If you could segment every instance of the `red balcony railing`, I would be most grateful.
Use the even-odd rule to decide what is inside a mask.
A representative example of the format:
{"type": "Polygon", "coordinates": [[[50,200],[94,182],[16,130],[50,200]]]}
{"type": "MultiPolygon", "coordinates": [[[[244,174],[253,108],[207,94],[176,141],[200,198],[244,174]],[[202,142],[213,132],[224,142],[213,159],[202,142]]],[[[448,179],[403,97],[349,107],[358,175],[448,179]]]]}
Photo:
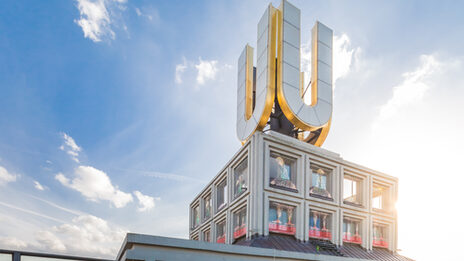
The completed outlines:
{"type": "Polygon", "coordinates": [[[273,232],[286,234],[291,235],[295,235],[296,231],[296,229],[294,225],[288,223],[284,225],[280,225],[282,224],[271,222],[273,223],[269,223],[269,232],[273,232]]]}

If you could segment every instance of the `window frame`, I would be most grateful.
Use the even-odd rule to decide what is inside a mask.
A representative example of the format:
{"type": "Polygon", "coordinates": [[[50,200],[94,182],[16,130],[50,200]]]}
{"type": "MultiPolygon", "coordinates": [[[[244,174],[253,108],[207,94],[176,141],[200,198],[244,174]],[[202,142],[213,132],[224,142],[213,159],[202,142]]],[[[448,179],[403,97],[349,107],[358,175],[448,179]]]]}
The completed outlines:
{"type": "Polygon", "coordinates": [[[203,223],[209,220],[213,217],[213,199],[211,191],[207,191],[201,198],[202,203],[201,206],[201,222],[203,223]],[[210,216],[208,217],[206,217],[206,198],[209,197],[210,199],[211,204],[210,207],[210,216]]]}
{"type": "Polygon", "coordinates": [[[309,201],[306,205],[305,222],[305,239],[306,241],[310,239],[309,235],[310,231],[310,223],[311,211],[316,211],[325,213],[331,215],[331,222],[329,231],[331,232],[331,238],[329,241],[333,242],[331,243],[336,243],[338,238],[339,233],[338,229],[339,219],[340,214],[339,213],[339,208],[336,206],[329,205],[310,202],[309,201]]]}
{"type": "Polygon", "coordinates": [[[287,147],[281,146],[280,144],[272,143],[266,140],[264,143],[264,188],[265,190],[282,194],[288,195],[292,197],[304,198],[304,194],[305,178],[304,174],[305,170],[304,166],[305,162],[305,154],[298,150],[287,147]],[[295,165],[296,185],[296,191],[284,187],[270,186],[270,172],[271,164],[270,166],[271,155],[273,153],[281,155],[281,156],[295,160],[295,165]]]}
{"type": "Polygon", "coordinates": [[[215,218],[215,219],[212,224],[212,229],[214,237],[212,237],[213,243],[229,244],[227,243],[229,243],[228,236],[229,238],[228,227],[228,219],[226,213],[224,213],[219,217],[215,218]],[[225,223],[224,230],[223,241],[225,242],[218,242],[217,229],[218,224],[223,222],[225,223]]]}
{"type": "Polygon", "coordinates": [[[211,228],[209,226],[208,228],[201,231],[202,239],[202,241],[206,242],[211,242],[212,238],[211,236],[212,232],[211,228]],[[206,233],[209,232],[210,234],[210,240],[208,241],[205,239],[205,233],[206,233]]]}
{"type": "Polygon", "coordinates": [[[293,215],[295,219],[294,226],[295,224],[295,233],[293,236],[297,239],[304,240],[304,234],[302,230],[305,226],[304,220],[302,220],[304,217],[303,211],[304,205],[304,199],[298,199],[294,196],[292,197],[280,194],[269,192],[265,192],[264,217],[263,221],[264,221],[263,225],[264,229],[263,234],[266,236],[270,234],[269,229],[269,218],[270,202],[275,202],[277,203],[291,206],[295,208],[293,215]]]}
{"type": "Polygon", "coordinates": [[[229,185],[228,172],[226,169],[220,176],[214,184],[214,191],[213,206],[214,204],[213,211],[213,216],[214,216],[224,211],[228,208],[229,202],[229,185]],[[219,209],[218,204],[218,187],[224,182],[226,182],[226,190],[224,194],[224,201],[221,207],[219,209]]]}
{"type": "Polygon", "coordinates": [[[190,210],[190,231],[193,231],[197,229],[201,226],[202,223],[201,218],[201,210],[200,203],[201,202],[197,201],[190,207],[191,212],[190,210]],[[195,227],[195,209],[198,208],[199,221],[197,225],[195,227]]]}
{"type": "Polygon", "coordinates": [[[238,155],[235,159],[229,166],[228,171],[230,174],[229,182],[230,184],[228,188],[229,192],[229,202],[230,206],[235,205],[237,201],[238,202],[240,201],[250,193],[250,183],[251,167],[251,163],[249,149],[247,148],[238,155]],[[235,169],[240,166],[240,164],[244,162],[245,159],[247,162],[247,168],[248,172],[245,179],[246,190],[236,195],[235,194],[235,169]]]}
{"type": "Polygon", "coordinates": [[[339,195],[341,206],[351,209],[366,211],[366,213],[369,209],[369,201],[370,203],[369,194],[370,196],[369,189],[369,174],[356,171],[348,167],[342,167],[342,173],[339,184],[340,184],[340,197],[339,195]],[[361,197],[360,204],[352,203],[344,200],[344,184],[345,176],[350,176],[355,178],[359,180],[361,184],[360,188],[361,190],[361,197]]]}
{"type": "Polygon", "coordinates": [[[238,205],[232,210],[231,211],[231,229],[230,233],[232,236],[232,241],[234,241],[244,236],[246,237],[248,236],[249,224],[249,217],[248,202],[247,200],[243,202],[242,202],[238,205]],[[236,229],[235,218],[237,214],[244,210],[245,212],[245,223],[241,225],[241,227],[238,232],[234,229],[236,229]]]}
{"type": "Polygon", "coordinates": [[[306,186],[305,197],[306,199],[332,205],[339,205],[339,184],[341,168],[339,164],[329,161],[319,157],[316,157],[312,155],[308,155],[306,161],[307,161],[306,166],[306,186]],[[330,192],[332,197],[330,198],[315,194],[311,194],[310,191],[312,184],[312,175],[313,175],[311,167],[313,164],[318,166],[332,170],[331,177],[330,192]]]}
{"type": "Polygon", "coordinates": [[[371,229],[369,237],[370,244],[371,248],[375,247],[384,248],[389,250],[392,251],[396,249],[395,232],[395,226],[396,222],[395,219],[387,218],[378,216],[374,216],[371,218],[370,227],[371,229]],[[383,246],[374,246],[374,225],[378,225],[386,227],[387,232],[387,241],[386,239],[387,246],[381,247],[383,246]]]}
{"type": "Polygon", "coordinates": [[[393,183],[379,177],[373,176],[370,183],[371,192],[369,196],[370,196],[370,202],[369,206],[371,211],[372,212],[377,214],[386,215],[390,217],[394,216],[395,210],[395,206],[397,198],[397,191],[396,193],[397,188],[396,183],[393,183]],[[379,208],[374,208],[373,203],[374,184],[384,187],[388,189],[388,193],[387,194],[388,198],[387,200],[388,202],[386,208],[378,209],[379,208]]]}
{"type": "Polygon", "coordinates": [[[369,222],[368,223],[369,218],[368,214],[364,213],[360,213],[359,211],[353,210],[349,210],[345,209],[347,210],[341,210],[340,218],[339,235],[339,244],[342,245],[345,243],[350,243],[343,240],[343,221],[345,217],[349,218],[350,219],[354,219],[359,220],[361,225],[360,226],[361,231],[360,235],[363,243],[359,244],[359,245],[366,249],[370,245],[369,241],[371,239],[369,235],[370,231],[369,222]]]}

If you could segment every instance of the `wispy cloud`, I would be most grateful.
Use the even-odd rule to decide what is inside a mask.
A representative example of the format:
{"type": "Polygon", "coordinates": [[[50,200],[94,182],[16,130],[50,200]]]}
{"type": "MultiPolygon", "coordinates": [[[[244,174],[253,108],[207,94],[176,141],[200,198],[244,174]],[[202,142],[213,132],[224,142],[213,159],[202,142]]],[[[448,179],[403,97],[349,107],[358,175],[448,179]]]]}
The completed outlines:
{"type": "Polygon", "coordinates": [[[74,179],[71,181],[61,173],[59,173],[54,177],[63,185],[79,192],[88,200],[96,202],[103,200],[108,201],[117,208],[121,208],[127,205],[128,203],[133,201],[133,198],[131,194],[121,191],[118,187],[113,185],[108,175],[104,172],[90,166],[78,166],[74,172],[74,179]]]}
{"type": "Polygon", "coordinates": [[[7,203],[3,202],[0,201],[0,205],[16,210],[29,214],[46,219],[56,222],[61,223],[65,223],[64,221],[47,215],[43,214],[27,209],[11,205],[7,203]]]}
{"type": "Polygon", "coordinates": [[[374,124],[374,129],[378,123],[385,120],[393,115],[404,106],[421,100],[430,87],[427,81],[430,77],[439,71],[442,65],[436,59],[433,55],[422,55],[420,58],[420,64],[414,71],[408,72],[403,74],[404,79],[402,83],[394,87],[393,88],[393,97],[381,106],[378,119],[374,124]]]}
{"type": "Polygon", "coordinates": [[[80,211],[75,210],[67,208],[64,207],[47,200],[31,195],[28,195],[31,197],[35,199],[45,203],[55,208],[66,212],[77,216],[82,215],[86,214],[80,211]]]}
{"type": "Polygon", "coordinates": [[[0,186],[11,182],[15,182],[18,176],[20,175],[14,174],[13,174],[7,171],[7,169],[1,166],[0,167],[0,186]]]}
{"type": "Polygon", "coordinates": [[[184,56],[183,59],[183,63],[181,64],[177,64],[175,68],[175,83],[177,84],[181,84],[183,82],[182,79],[182,75],[186,69],[188,65],[186,60],[184,56]]]}
{"type": "Polygon", "coordinates": [[[119,6],[119,10],[125,9],[126,0],[77,0],[77,7],[80,13],[80,18],[74,22],[79,25],[82,29],[84,33],[84,37],[88,38],[95,42],[99,42],[106,38],[113,39],[115,38],[115,34],[112,28],[113,19],[110,15],[109,9],[111,5],[115,4],[119,6]]]}
{"type": "Polygon", "coordinates": [[[197,61],[191,61],[183,57],[183,61],[181,64],[177,64],[175,68],[175,84],[182,84],[184,81],[184,75],[188,70],[189,82],[195,82],[197,87],[206,84],[207,82],[217,80],[218,74],[221,70],[229,70],[233,67],[227,64],[219,65],[219,62],[216,60],[203,60],[200,56],[197,61]],[[193,75],[196,79],[191,79],[193,75]]]}
{"type": "Polygon", "coordinates": [[[43,191],[45,190],[44,186],[43,186],[37,181],[33,181],[34,183],[34,187],[38,190],[43,191]]]}
{"type": "Polygon", "coordinates": [[[70,155],[71,159],[78,163],[80,162],[78,158],[79,157],[79,153],[82,149],[82,148],[78,146],[73,138],[65,133],[62,133],[63,141],[64,139],[64,144],[60,146],[60,149],[70,155]]]}

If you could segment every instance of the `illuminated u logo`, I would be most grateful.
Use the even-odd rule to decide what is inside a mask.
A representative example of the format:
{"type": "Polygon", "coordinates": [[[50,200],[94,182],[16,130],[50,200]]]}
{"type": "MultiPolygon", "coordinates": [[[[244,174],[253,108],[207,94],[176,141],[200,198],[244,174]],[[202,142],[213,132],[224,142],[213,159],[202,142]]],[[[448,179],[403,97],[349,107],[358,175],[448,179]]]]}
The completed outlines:
{"type": "Polygon", "coordinates": [[[272,113],[281,110],[287,120],[293,125],[292,133],[300,139],[320,147],[325,140],[330,127],[332,112],[332,30],[317,21],[312,30],[311,91],[311,104],[307,105],[302,99],[305,91],[303,74],[300,69],[300,10],[284,0],[278,9],[271,5],[267,8],[258,25],[257,67],[253,67],[253,49],[247,45],[241,55],[238,62],[237,125],[237,135],[243,143],[257,130],[263,130],[269,122],[269,118],[276,117],[272,113]],[[305,138],[304,131],[311,132],[305,138]],[[278,104],[274,101],[276,92],[278,104]]]}

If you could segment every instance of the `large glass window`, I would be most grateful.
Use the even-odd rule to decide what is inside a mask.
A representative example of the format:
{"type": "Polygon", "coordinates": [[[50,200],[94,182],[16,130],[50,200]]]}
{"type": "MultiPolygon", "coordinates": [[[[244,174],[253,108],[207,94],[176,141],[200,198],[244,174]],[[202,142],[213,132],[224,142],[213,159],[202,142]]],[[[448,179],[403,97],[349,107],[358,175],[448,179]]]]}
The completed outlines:
{"type": "Polygon", "coordinates": [[[216,189],[216,204],[217,210],[219,210],[223,208],[227,203],[227,181],[225,180],[220,183],[219,184],[216,189]]]}
{"type": "Polygon", "coordinates": [[[344,203],[349,203],[357,205],[362,205],[362,180],[353,176],[345,175],[344,179],[343,194],[344,203]]]}
{"type": "Polygon", "coordinates": [[[269,172],[270,180],[270,186],[273,187],[284,189],[292,191],[297,192],[296,182],[297,182],[296,164],[296,160],[291,158],[286,157],[276,153],[272,152],[270,156],[270,174],[269,172]]]}
{"type": "Polygon", "coordinates": [[[208,231],[204,231],[203,234],[203,240],[206,242],[211,242],[211,234],[210,230],[206,230],[208,231]]]}
{"type": "Polygon", "coordinates": [[[245,235],[246,235],[247,226],[246,223],[246,207],[241,208],[238,212],[234,213],[234,218],[233,216],[234,224],[234,235],[233,233],[234,239],[244,236],[245,235]]]}
{"type": "Polygon", "coordinates": [[[12,259],[12,255],[10,254],[8,254],[0,253],[0,261],[10,261],[14,260],[12,259]]]}
{"type": "Polygon", "coordinates": [[[234,170],[234,198],[238,197],[240,195],[244,192],[246,191],[247,187],[248,165],[248,161],[246,157],[234,170]]]}
{"type": "Polygon", "coordinates": [[[361,244],[362,243],[361,230],[361,221],[356,219],[353,219],[345,217],[343,220],[343,241],[345,242],[361,244]]]}
{"type": "Polygon", "coordinates": [[[381,210],[387,210],[388,208],[388,188],[374,183],[373,187],[373,191],[372,206],[373,208],[381,210]]]}
{"type": "Polygon", "coordinates": [[[374,224],[373,229],[373,246],[376,247],[381,247],[388,248],[388,235],[387,230],[388,232],[388,227],[384,225],[374,224]]]}
{"type": "Polygon", "coordinates": [[[225,220],[216,224],[216,242],[219,243],[225,243],[226,237],[226,222],[225,220]]]}
{"type": "Polygon", "coordinates": [[[310,218],[309,222],[310,224],[309,233],[309,237],[312,238],[316,238],[320,239],[331,240],[332,239],[331,226],[331,219],[332,215],[327,213],[316,211],[311,210],[310,213],[310,218]]]}
{"type": "Polygon", "coordinates": [[[193,208],[192,219],[193,217],[192,223],[192,227],[195,228],[200,224],[200,208],[201,207],[197,206],[193,208]]]}
{"type": "Polygon", "coordinates": [[[211,216],[212,202],[211,195],[208,195],[208,196],[204,198],[204,203],[203,208],[204,206],[203,212],[204,214],[203,219],[206,220],[210,218],[211,216]]]}
{"type": "Polygon", "coordinates": [[[275,202],[269,202],[269,232],[282,233],[292,235],[294,235],[296,231],[295,228],[295,219],[294,215],[295,207],[275,202]]]}
{"type": "Polygon", "coordinates": [[[326,168],[313,164],[311,164],[311,171],[312,173],[311,180],[310,195],[317,195],[328,198],[332,198],[331,191],[331,184],[332,174],[333,170],[331,169],[326,168]]]}

